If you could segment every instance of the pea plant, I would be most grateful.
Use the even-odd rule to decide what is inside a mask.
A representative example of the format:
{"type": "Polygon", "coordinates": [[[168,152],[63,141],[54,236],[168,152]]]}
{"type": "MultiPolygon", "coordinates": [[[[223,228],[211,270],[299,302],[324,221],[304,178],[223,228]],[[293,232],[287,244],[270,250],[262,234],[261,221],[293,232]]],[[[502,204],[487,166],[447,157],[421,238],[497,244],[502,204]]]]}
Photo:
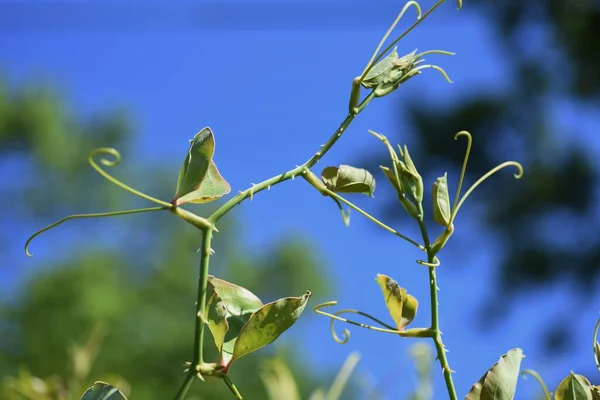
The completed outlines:
{"type": "MultiPolygon", "coordinates": [[[[444,50],[413,51],[402,56],[397,53],[397,43],[446,1],[440,0],[424,12],[416,1],[407,2],[381,40],[359,76],[353,79],[349,100],[348,114],[326,142],[305,162],[239,192],[208,216],[197,215],[183,208],[186,204],[199,204],[214,201],[230,193],[230,185],[221,175],[213,159],[215,148],[215,135],[208,126],[200,130],[191,141],[178,177],[175,194],[169,203],[136,190],[110,175],[103,167],[113,167],[119,164],[121,158],[117,149],[101,148],[92,151],[88,158],[90,164],[104,179],[158,206],[114,212],[70,215],[40,230],[30,237],[25,246],[26,253],[30,255],[28,247],[34,237],[70,219],[104,217],[156,211],[168,211],[200,230],[201,234],[200,260],[193,340],[193,351],[185,370],[185,378],[174,396],[175,400],[184,399],[194,381],[210,379],[223,381],[236,399],[242,399],[241,393],[228,376],[228,372],[238,359],[271,343],[296,322],[303,312],[311,295],[309,291],[299,296],[287,297],[265,304],[257,296],[247,289],[209,274],[209,265],[213,252],[211,244],[221,219],[239,204],[281,183],[301,177],[323,196],[332,199],[340,210],[343,222],[349,225],[349,209],[354,210],[381,228],[421,250],[424,258],[415,262],[428,270],[431,321],[429,327],[407,328],[416,315],[419,302],[392,278],[381,274],[376,275],[376,283],[380,286],[392,323],[384,322],[363,311],[346,309],[330,312],[324,310],[337,305],[335,300],[314,306],[314,311],[329,318],[332,337],[339,343],[346,343],[350,337],[347,329],[341,337],[334,331],[334,322],[338,321],[403,338],[425,338],[433,341],[449,399],[456,400],[457,395],[439,324],[438,284],[436,273],[441,264],[439,254],[454,232],[457,214],[471,193],[490,176],[508,167],[516,168],[515,178],[522,178],[524,168],[516,161],[507,161],[490,170],[463,192],[462,188],[473,136],[467,131],[457,132],[453,138],[466,140],[466,150],[454,197],[452,201],[446,172],[432,183],[433,211],[429,217],[423,207],[425,188],[421,175],[406,146],[393,146],[384,135],[370,130],[372,136],[382,144],[389,157],[390,166],[381,166],[382,173],[394,190],[402,208],[420,229],[421,237],[417,240],[404,235],[346,199],[345,195],[362,194],[372,197],[375,189],[375,179],[369,171],[347,165],[327,166],[318,177],[313,171],[315,166],[337,142],[357,116],[374,100],[389,95],[413,78],[428,70],[438,71],[447,82],[452,83],[445,71],[437,65],[425,63],[425,56],[454,54],[444,50]],[[399,21],[411,7],[418,17],[406,30],[384,47],[399,21]],[[220,354],[219,360],[206,360],[203,351],[207,330],[220,354]],[[372,321],[375,325],[358,322],[341,316],[351,312],[372,321]],[[435,234],[427,229],[426,221],[431,217],[442,228],[435,234]],[[368,92],[363,97],[362,88],[368,92]]],[[[468,400],[483,399],[513,399],[524,353],[520,348],[507,351],[473,386],[466,396],[468,400]]],[[[554,395],[554,399],[600,399],[600,388],[591,384],[585,377],[572,373],[561,382],[554,395]]],[[[84,393],[83,399],[125,399],[124,395],[108,383],[98,382],[84,393]]],[[[599,321],[594,331],[593,348],[597,366],[600,370],[600,345],[597,340],[599,321]]],[[[523,370],[540,381],[546,400],[552,396],[540,376],[532,370],[523,370]]],[[[463,0],[457,0],[457,9],[461,9],[463,0]]]]}

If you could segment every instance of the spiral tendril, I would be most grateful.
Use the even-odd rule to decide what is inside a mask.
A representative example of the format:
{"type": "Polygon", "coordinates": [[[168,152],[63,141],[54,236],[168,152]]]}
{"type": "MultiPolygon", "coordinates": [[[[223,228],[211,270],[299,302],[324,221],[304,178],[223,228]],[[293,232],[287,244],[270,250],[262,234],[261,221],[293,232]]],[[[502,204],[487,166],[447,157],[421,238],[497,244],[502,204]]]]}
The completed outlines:
{"type": "Polygon", "coordinates": [[[88,157],[88,161],[92,168],[98,172],[103,177],[112,183],[125,190],[135,195],[165,207],[172,208],[172,204],[153,197],[136,190],[115,178],[104,170],[93,158],[102,154],[114,156],[114,160],[109,160],[105,158],[100,158],[99,160],[101,164],[107,167],[115,167],[121,162],[121,154],[115,148],[98,148],[91,151],[88,157]]]}
{"type": "Polygon", "coordinates": [[[382,321],[362,311],[351,309],[346,309],[340,310],[332,314],[322,311],[321,308],[325,307],[329,307],[337,305],[337,301],[332,301],[328,302],[322,303],[312,308],[315,312],[330,318],[330,331],[333,338],[337,343],[342,344],[347,343],[350,337],[350,332],[347,328],[342,331],[343,338],[340,338],[336,332],[334,324],[336,320],[353,325],[368,329],[386,333],[399,334],[401,335],[403,332],[398,330],[382,321]],[[384,328],[369,325],[345,318],[340,317],[339,315],[349,313],[360,315],[367,318],[375,322],[384,328]]]}
{"type": "Polygon", "coordinates": [[[439,266],[440,265],[440,261],[438,257],[436,255],[434,258],[434,262],[432,263],[427,262],[423,260],[417,260],[416,262],[420,265],[427,266],[425,267],[430,267],[434,268],[439,266]]]}
{"type": "Polygon", "coordinates": [[[421,70],[426,69],[433,69],[441,73],[445,80],[449,83],[453,83],[453,82],[449,77],[443,68],[440,67],[436,65],[430,64],[426,64],[428,65],[422,65],[418,67],[417,67],[412,71],[419,72],[419,74],[421,70]]]}
{"type": "Polygon", "coordinates": [[[490,177],[497,172],[507,167],[513,166],[517,168],[518,172],[514,174],[515,179],[520,179],[523,175],[524,171],[522,165],[515,161],[507,161],[500,164],[489,171],[476,181],[465,193],[454,209],[453,209],[450,221],[453,222],[460,208],[469,195],[484,181],[490,177]]]}
{"type": "Polygon", "coordinates": [[[460,175],[454,202],[452,208],[455,209],[458,202],[464,179],[472,145],[472,135],[467,131],[460,131],[455,135],[454,139],[457,140],[460,136],[465,136],[467,140],[467,144],[460,175]]]}

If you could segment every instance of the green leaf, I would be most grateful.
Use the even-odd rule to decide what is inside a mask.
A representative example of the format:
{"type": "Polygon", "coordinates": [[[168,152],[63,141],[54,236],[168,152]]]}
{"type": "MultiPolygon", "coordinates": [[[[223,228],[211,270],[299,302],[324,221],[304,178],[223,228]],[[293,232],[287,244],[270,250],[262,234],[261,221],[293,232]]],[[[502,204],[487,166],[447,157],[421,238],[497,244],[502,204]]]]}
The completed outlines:
{"type": "Polygon", "coordinates": [[[475,383],[466,397],[466,400],[512,400],[514,397],[522,358],[524,358],[523,351],[519,348],[515,348],[502,356],[482,377],[477,383],[475,383]]]}
{"type": "Polygon", "coordinates": [[[308,290],[306,294],[300,297],[293,297],[283,298],[267,304],[252,314],[247,322],[240,331],[234,346],[233,356],[227,365],[225,365],[224,372],[229,368],[234,361],[275,341],[281,334],[292,326],[300,316],[304,309],[311,294],[308,290]]]}
{"type": "Polygon", "coordinates": [[[95,382],[93,386],[86,390],[86,391],[81,398],[81,400],[127,400],[125,396],[116,388],[106,383],[102,382],[95,382]]]}
{"type": "Polygon", "coordinates": [[[254,312],[260,309],[264,305],[258,297],[248,290],[242,287],[209,275],[208,279],[207,306],[207,323],[215,342],[215,343],[221,354],[221,361],[222,365],[227,365],[230,361],[232,357],[235,344],[241,330],[254,312]]]}
{"type": "Polygon", "coordinates": [[[382,291],[387,308],[399,331],[401,331],[415,318],[418,307],[418,301],[403,288],[400,287],[396,281],[389,277],[381,274],[377,274],[376,280],[382,291]]]}
{"type": "Polygon", "coordinates": [[[207,173],[214,154],[215,144],[213,132],[209,127],[205,127],[194,136],[190,143],[189,149],[179,174],[176,192],[173,203],[177,205],[185,203],[179,201],[180,198],[198,189],[199,188],[207,173]]]}
{"type": "Polygon", "coordinates": [[[359,193],[366,194],[372,197],[375,189],[375,181],[371,173],[366,170],[345,165],[341,165],[338,167],[327,167],[321,172],[322,179],[328,189],[334,192],[345,193],[359,193]]]}
{"type": "Polygon", "coordinates": [[[569,375],[561,381],[555,393],[555,400],[593,400],[592,384],[584,376],[571,372],[569,375]]]}
{"type": "Polygon", "coordinates": [[[368,88],[373,88],[377,86],[385,80],[388,76],[390,72],[395,65],[396,61],[399,59],[397,51],[397,46],[389,54],[375,65],[369,72],[365,77],[361,83],[363,87],[368,88]]]}
{"type": "Polygon", "coordinates": [[[434,214],[434,220],[441,225],[445,227],[448,227],[450,223],[451,211],[451,205],[448,192],[447,177],[447,172],[443,176],[438,178],[433,185],[432,196],[433,194],[434,214]]]}
{"type": "Polygon", "coordinates": [[[225,336],[229,328],[227,320],[228,313],[227,310],[227,306],[215,291],[213,285],[208,281],[207,303],[206,310],[206,322],[213,337],[217,348],[220,354],[222,350],[225,336]]]}
{"type": "Polygon", "coordinates": [[[263,306],[262,302],[257,296],[247,289],[233,283],[208,275],[208,281],[214,288],[214,290],[226,305],[228,313],[232,315],[238,315],[246,313],[251,313],[263,306]]]}
{"type": "Polygon", "coordinates": [[[176,204],[177,205],[188,203],[194,203],[199,204],[213,201],[231,192],[230,184],[223,178],[219,172],[215,163],[211,160],[206,174],[198,189],[192,191],[184,195],[177,199],[176,204]]]}

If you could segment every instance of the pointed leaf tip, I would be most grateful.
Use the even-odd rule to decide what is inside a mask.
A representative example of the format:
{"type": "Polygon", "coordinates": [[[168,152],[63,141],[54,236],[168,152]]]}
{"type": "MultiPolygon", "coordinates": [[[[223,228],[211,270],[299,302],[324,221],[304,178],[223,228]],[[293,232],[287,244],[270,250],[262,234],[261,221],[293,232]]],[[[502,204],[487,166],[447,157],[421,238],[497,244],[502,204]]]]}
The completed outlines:
{"type": "Polygon", "coordinates": [[[594,390],[589,380],[582,375],[576,374],[572,371],[569,375],[561,381],[555,393],[555,400],[594,400],[594,390]]]}
{"type": "Polygon", "coordinates": [[[247,323],[243,326],[235,343],[232,358],[225,367],[225,371],[230,367],[233,362],[247,354],[257,350],[276,340],[279,336],[293,325],[301,315],[312,293],[308,291],[303,296],[283,298],[270,303],[266,304],[251,315],[247,323]]]}
{"type": "Polygon", "coordinates": [[[468,400],[513,400],[519,375],[521,361],[524,356],[521,348],[515,348],[505,354],[482,376],[478,382],[474,384],[465,399],[468,400]]]}
{"type": "Polygon", "coordinates": [[[445,172],[444,176],[437,178],[433,185],[432,196],[433,196],[434,216],[434,221],[445,227],[448,227],[450,223],[451,213],[451,205],[448,191],[447,176],[445,172]]]}
{"type": "Polygon", "coordinates": [[[234,347],[241,330],[254,312],[260,309],[263,305],[262,301],[250,291],[245,288],[224,280],[209,275],[208,280],[207,305],[207,324],[213,336],[215,343],[221,354],[221,363],[226,366],[230,361],[233,355],[234,347]]]}
{"type": "Polygon", "coordinates": [[[415,318],[418,308],[418,301],[403,288],[398,285],[397,281],[383,274],[378,274],[376,280],[382,291],[386,305],[391,316],[395,323],[398,330],[401,331],[415,318]]]}
{"type": "Polygon", "coordinates": [[[219,172],[213,160],[215,148],[215,141],[213,132],[208,126],[199,131],[190,142],[190,146],[179,174],[176,192],[172,203],[177,206],[187,203],[203,203],[212,201],[229,193],[231,189],[229,184],[223,178],[219,172]]]}

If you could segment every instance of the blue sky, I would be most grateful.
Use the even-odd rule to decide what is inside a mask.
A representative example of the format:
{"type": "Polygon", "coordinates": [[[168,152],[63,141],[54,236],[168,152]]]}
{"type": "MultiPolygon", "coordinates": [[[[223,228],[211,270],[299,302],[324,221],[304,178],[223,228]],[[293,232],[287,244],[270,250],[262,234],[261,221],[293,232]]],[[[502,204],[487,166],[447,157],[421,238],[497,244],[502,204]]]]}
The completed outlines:
{"type": "MultiPolygon", "coordinates": [[[[130,159],[160,159],[176,173],[191,136],[208,124],[215,131],[217,146],[215,159],[234,192],[302,163],[316,151],[346,116],[351,79],[360,72],[397,11],[397,2],[363,0],[350,2],[274,2],[276,9],[253,2],[225,3],[156,2],[84,3],[43,1],[37,2],[0,2],[0,67],[12,84],[36,79],[47,80],[64,92],[79,115],[90,115],[122,105],[131,113],[139,143],[130,159]]],[[[571,289],[566,283],[521,295],[494,331],[482,332],[474,328],[475,311],[491,290],[496,252],[500,249],[494,238],[484,233],[473,235],[479,224],[467,217],[468,212],[459,216],[459,230],[442,257],[443,265],[438,269],[442,329],[458,392],[462,395],[501,354],[514,347],[522,347],[527,357],[523,367],[536,369],[552,387],[576,365],[592,366],[591,333],[598,310],[582,309],[574,331],[578,349],[567,356],[548,358],[539,347],[542,326],[566,309],[561,305],[571,289]]],[[[408,245],[373,228],[368,221],[354,213],[349,229],[343,226],[337,208],[300,180],[281,184],[233,211],[243,221],[245,247],[260,249],[291,231],[309,237],[327,262],[338,287],[340,305],[386,315],[374,277],[378,273],[390,274],[421,301],[421,309],[414,326],[427,326],[429,319],[427,271],[413,262],[420,255],[408,245]]],[[[397,107],[417,99],[422,102],[452,102],[484,90],[501,90],[512,79],[494,35],[481,16],[469,9],[468,0],[460,13],[451,0],[399,44],[399,54],[434,48],[457,52],[456,57],[432,56],[427,59],[443,66],[455,83],[449,86],[435,71],[427,71],[391,96],[372,102],[315,170],[318,174],[324,166],[353,162],[368,151],[383,154],[384,147],[366,132],[370,129],[391,136],[399,129],[397,107]]],[[[362,353],[361,370],[378,379],[397,369],[399,378],[389,393],[392,399],[412,386],[412,373],[406,350],[412,342],[353,328],[350,343],[341,347],[330,338],[326,319],[313,318],[297,327],[299,336],[309,349],[312,362],[337,368],[352,349],[362,353]]],[[[375,200],[357,199],[357,203],[377,213],[384,190],[378,191],[375,200]]],[[[532,380],[519,380],[520,399],[538,388],[532,380]]],[[[436,373],[436,398],[444,398],[441,374],[436,373]]],[[[15,237],[11,251],[20,252],[26,235],[15,237]]],[[[564,121],[569,122],[569,107],[564,107],[564,121]]],[[[404,27],[414,15],[411,10],[404,20],[404,27]]]]}

